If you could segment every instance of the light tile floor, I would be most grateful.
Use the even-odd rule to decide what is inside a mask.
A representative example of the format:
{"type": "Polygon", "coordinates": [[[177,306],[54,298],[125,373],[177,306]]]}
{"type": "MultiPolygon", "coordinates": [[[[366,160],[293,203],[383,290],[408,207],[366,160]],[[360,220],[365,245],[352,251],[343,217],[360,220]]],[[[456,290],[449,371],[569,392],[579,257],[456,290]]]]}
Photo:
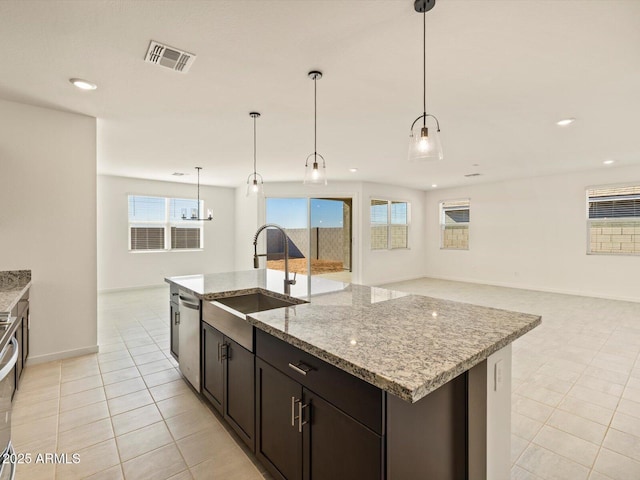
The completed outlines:
{"type": "Polygon", "coordinates": [[[512,427],[511,480],[639,480],[640,473],[640,303],[627,302],[446,281],[425,278],[386,285],[390,288],[459,301],[542,315],[543,324],[513,343],[512,427]]]}
{"type": "MultiPolygon", "coordinates": [[[[246,480],[269,478],[261,466],[256,466],[236,439],[184,383],[168,350],[168,288],[157,288],[99,295],[99,354],[37,365],[27,365],[14,406],[13,436],[17,451],[34,455],[39,452],[79,453],[82,461],[78,465],[48,464],[19,465],[17,480],[94,478],[99,479],[191,479],[220,478],[246,480]]],[[[543,324],[513,344],[512,480],[640,480],[640,303],[633,303],[428,279],[387,285],[398,290],[543,315],[543,324]]]]}
{"type": "Polygon", "coordinates": [[[222,423],[185,383],[168,351],[169,335],[168,288],[156,288],[100,295],[98,321],[100,353],[65,360],[27,366],[16,394],[13,413],[13,440],[17,452],[31,455],[32,463],[18,465],[17,480],[61,479],[66,480],[88,478],[97,480],[138,479],[160,480],[217,479],[263,480],[262,467],[257,467],[222,423]],[[38,453],[69,453],[68,463],[35,463],[38,453]],[[80,462],[73,465],[71,456],[74,452],[79,454],[80,462]]]}

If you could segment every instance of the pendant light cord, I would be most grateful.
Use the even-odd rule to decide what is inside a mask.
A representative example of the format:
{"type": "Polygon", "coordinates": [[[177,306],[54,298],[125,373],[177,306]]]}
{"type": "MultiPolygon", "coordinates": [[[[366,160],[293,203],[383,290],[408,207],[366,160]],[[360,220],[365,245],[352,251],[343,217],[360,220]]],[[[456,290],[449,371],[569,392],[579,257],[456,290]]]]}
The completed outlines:
{"type": "Polygon", "coordinates": [[[198,219],[200,219],[200,210],[199,191],[200,188],[199,181],[201,167],[196,167],[197,169],[197,198],[198,196],[197,203],[198,219]]]}
{"type": "Polygon", "coordinates": [[[426,12],[423,12],[423,114],[425,115],[423,118],[423,126],[426,126],[426,12]]]}
{"type": "Polygon", "coordinates": [[[314,78],[314,163],[317,162],[317,74],[314,78]]]}
{"type": "Polygon", "coordinates": [[[256,178],[256,133],[256,116],[253,116],[254,126],[254,181],[256,178]]]}

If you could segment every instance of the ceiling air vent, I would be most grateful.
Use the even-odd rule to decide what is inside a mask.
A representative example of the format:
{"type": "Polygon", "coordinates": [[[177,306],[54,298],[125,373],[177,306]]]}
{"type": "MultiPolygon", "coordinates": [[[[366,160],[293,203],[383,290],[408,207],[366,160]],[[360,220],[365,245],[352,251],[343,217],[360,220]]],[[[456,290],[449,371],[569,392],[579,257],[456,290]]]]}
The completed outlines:
{"type": "Polygon", "coordinates": [[[464,177],[475,177],[483,175],[480,173],[472,173],[470,174],[465,174],[464,177]]]}
{"type": "Polygon", "coordinates": [[[181,73],[187,73],[196,58],[196,55],[171,47],[164,45],[152,40],[150,43],[147,53],[145,57],[145,61],[151,63],[168,68],[181,73]]]}

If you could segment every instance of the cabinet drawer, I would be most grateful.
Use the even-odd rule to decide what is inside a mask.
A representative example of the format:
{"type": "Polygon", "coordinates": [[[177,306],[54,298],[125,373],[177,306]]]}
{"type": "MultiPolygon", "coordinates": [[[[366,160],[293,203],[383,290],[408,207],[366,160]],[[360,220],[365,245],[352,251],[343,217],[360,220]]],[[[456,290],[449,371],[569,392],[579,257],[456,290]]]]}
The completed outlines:
{"type": "Polygon", "coordinates": [[[316,393],[334,405],[378,434],[383,434],[383,428],[384,394],[382,390],[335,367],[318,358],[299,349],[256,328],[256,355],[298,382],[316,393]],[[289,365],[298,366],[302,371],[310,369],[304,374],[289,365]]]}

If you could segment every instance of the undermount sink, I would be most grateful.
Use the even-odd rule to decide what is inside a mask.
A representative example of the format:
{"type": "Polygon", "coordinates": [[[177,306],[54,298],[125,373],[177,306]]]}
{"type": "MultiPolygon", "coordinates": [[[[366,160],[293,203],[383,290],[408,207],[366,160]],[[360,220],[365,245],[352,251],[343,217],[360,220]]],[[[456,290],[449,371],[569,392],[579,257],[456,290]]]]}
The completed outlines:
{"type": "Polygon", "coordinates": [[[252,293],[243,295],[216,299],[215,301],[241,313],[247,314],[296,305],[302,303],[301,301],[287,300],[263,294],[264,293],[252,293]]]}
{"type": "Polygon", "coordinates": [[[253,352],[254,338],[253,327],[246,320],[246,316],[253,313],[301,304],[308,302],[296,299],[287,300],[259,292],[247,294],[220,298],[211,301],[203,302],[202,320],[248,350],[253,352]]]}

